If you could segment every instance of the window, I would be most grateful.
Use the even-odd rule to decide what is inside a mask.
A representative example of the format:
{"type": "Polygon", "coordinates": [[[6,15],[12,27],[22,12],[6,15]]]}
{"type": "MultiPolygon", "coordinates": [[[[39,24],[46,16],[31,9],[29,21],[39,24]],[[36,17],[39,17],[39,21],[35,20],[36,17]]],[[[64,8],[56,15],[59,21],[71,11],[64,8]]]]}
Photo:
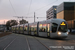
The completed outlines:
{"type": "Polygon", "coordinates": [[[24,31],[27,31],[27,28],[29,27],[25,26],[24,27],[24,31]]]}
{"type": "Polygon", "coordinates": [[[56,8],[53,9],[56,10],[56,8]]]}
{"type": "Polygon", "coordinates": [[[34,25],[34,30],[36,33],[37,27],[37,25],[34,25]]]}
{"type": "Polygon", "coordinates": [[[56,32],[57,30],[58,25],[56,23],[52,23],[52,32],[56,32]]]}
{"type": "Polygon", "coordinates": [[[49,32],[50,28],[50,24],[47,24],[47,32],[49,32]]]}
{"type": "Polygon", "coordinates": [[[63,22],[62,22],[59,27],[58,31],[65,32],[67,32],[68,31],[67,26],[68,25],[64,22],[64,24],[62,24],[63,22]]]}
{"type": "Polygon", "coordinates": [[[23,30],[23,26],[20,26],[20,30],[23,30]]]}
{"type": "Polygon", "coordinates": [[[14,30],[14,27],[12,27],[12,30],[14,30]]]}
{"type": "Polygon", "coordinates": [[[46,28],[46,24],[40,24],[39,27],[39,32],[46,32],[47,31],[46,28]]]}
{"type": "Polygon", "coordinates": [[[13,27],[13,30],[15,30],[15,27],[13,27]]]}
{"type": "Polygon", "coordinates": [[[31,25],[30,30],[31,31],[33,32],[34,30],[34,25],[31,25]]]}
{"type": "Polygon", "coordinates": [[[17,29],[18,31],[18,26],[17,29]]]}

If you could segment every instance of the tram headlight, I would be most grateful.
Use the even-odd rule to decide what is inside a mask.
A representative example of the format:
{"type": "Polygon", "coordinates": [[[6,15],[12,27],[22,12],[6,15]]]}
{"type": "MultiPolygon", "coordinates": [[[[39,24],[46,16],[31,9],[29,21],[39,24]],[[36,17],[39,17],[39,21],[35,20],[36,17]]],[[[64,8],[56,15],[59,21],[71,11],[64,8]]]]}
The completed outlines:
{"type": "Polygon", "coordinates": [[[66,33],[69,34],[69,32],[66,33]]]}
{"type": "Polygon", "coordinates": [[[61,32],[58,32],[58,35],[61,35],[61,32]]]}

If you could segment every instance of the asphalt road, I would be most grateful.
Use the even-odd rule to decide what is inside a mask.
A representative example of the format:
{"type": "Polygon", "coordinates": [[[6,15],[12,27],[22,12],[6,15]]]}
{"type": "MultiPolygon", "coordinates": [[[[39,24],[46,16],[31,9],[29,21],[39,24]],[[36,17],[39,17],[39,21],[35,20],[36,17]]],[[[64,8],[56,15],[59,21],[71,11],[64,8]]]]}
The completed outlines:
{"type": "Polygon", "coordinates": [[[2,33],[1,31],[0,34],[2,33]]]}
{"type": "Polygon", "coordinates": [[[53,39],[40,37],[30,36],[28,35],[16,34],[13,33],[13,34],[8,35],[0,38],[0,50],[48,50],[49,47],[49,50],[75,50],[75,35],[69,35],[68,38],[64,39],[53,39]],[[40,42],[41,42],[41,43],[40,44],[40,42]]]}

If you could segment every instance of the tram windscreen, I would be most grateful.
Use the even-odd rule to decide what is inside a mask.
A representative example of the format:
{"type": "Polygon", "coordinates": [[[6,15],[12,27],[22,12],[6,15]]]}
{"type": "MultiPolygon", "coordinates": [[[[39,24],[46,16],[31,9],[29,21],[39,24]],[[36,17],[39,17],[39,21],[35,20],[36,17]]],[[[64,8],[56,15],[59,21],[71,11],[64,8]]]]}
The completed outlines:
{"type": "Polygon", "coordinates": [[[64,22],[62,22],[59,27],[58,31],[65,32],[67,32],[68,28],[67,30],[67,24],[64,22]]]}
{"type": "Polygon", "coordinates": [[[58,24],[54,23],[52,23],[52,32],[56,32],[57,30],[58,24]]]}

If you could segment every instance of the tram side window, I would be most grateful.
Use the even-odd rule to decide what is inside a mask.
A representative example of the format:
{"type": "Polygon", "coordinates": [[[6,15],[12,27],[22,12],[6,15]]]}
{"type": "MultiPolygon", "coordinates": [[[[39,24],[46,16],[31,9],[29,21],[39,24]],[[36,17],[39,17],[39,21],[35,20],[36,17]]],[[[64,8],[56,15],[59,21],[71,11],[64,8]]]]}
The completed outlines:
{"type": "Polygon", "coordinates": [[[15,32],[15,28],[14,26],[14,30],[15,32]]]}
{"type": "Polygon", "coordinates": [[[46,28],[46,24],[41,24],[43,25],[39,25],[39,31],[42,32],[46,32],[47,31],[46,28]]]}
{"type": "Polygon", "coordinates": [[[24,31],[26,31],[26,26],[24,26],[24,31]]]}
{"type": "Polygon", "coordinates": [[[56,32],[57,30],[58,25],[56,23],[52,23],[52,32],[56,32]]]}
{"type": "Polygon", "coordinates": [[[34,25],[34,31],[36,31],[37,27],[37,25],[34,25]]]}
{"type": "Polygon", "coordinates": [[[13,30],[16,30],[14,28],[13,26],[13,30]]]}
{"type": "Polygon", "coordinates": [[[19,30],[19,27],[17,27],[17,30],[19,30]]]}
{"type": "Polygon", "coordinates": [[[20,30],[23,30],[23,28],[24,27],[20,26],[20,30]]]}
{"type": "Polygon", "coordinates": [[[18,30],[18,27],[15,29],[18,30]]]}
{"type": "Polygon", "coordinates": [[[27,26],[25,26],[24,29],[24,31],[27,31],[27,26]]]}
{"type": "Polygon", "coordinates": [[[27,28],[26,26],[26,30],[27,32],[27,28]]]}
{"type": "Polygon", "coordinates": [[[19,30],[19,27],[17,27],[17,30],[19,30]]]}
{"type": "Polygon", "coordinates": [[[13,26],[12,29],[13,30],[14,30],[13,26]]]}
{"type": "Polygon", "coordinates": [[[47,32],[49,32],[50,28],[50,24],[47,24],[47,32]]]}
{"type": "Polygon", "coordinates": [[[34,29],[35,28],[31,27],[31,31],[34,31],[34,29]]]}

